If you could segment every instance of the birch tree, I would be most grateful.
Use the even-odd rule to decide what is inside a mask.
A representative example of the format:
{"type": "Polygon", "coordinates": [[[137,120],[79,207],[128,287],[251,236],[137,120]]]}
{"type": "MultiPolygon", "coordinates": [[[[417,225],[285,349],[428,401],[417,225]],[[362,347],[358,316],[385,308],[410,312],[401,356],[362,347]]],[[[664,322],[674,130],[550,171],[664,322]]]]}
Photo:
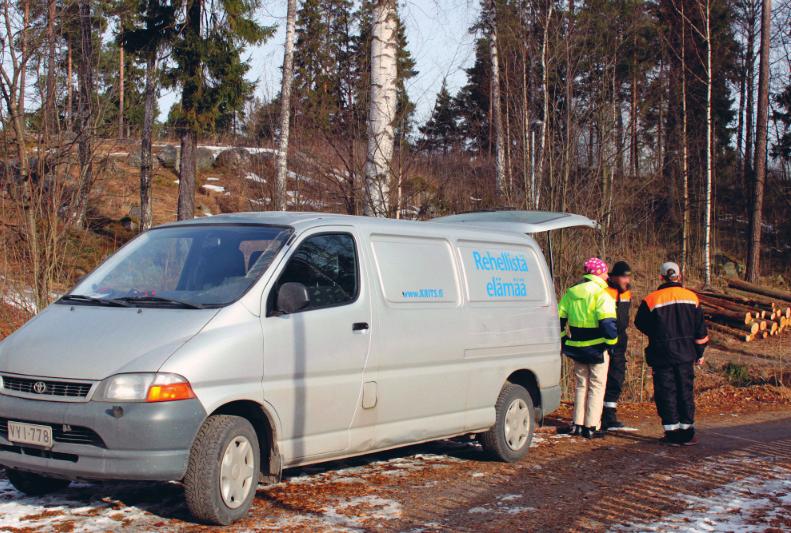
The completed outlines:
{"type": "Polygon", "coordinates": [[[704,222],[704,287],[711,287],[712,230],[713,174],[713,159],[714,155],[712,109],[713,104],[712,97],[712,44],[711,17],[711,0],[705,0],[705,9],[704,26],[706,49],[706,171],[704,222]]]}
{"type": "Polygon", "coordinates": [[[769,94],[769,55],[771,43],[771,0],[762,0],[760,57],[759,72],[759,90],[756,123],[756,139],[754,168],[755,172],[755,179],[753,191],[753,202],[751,214],[750,233],[750,240],[748,252],[747,277],[748,281],[755,282],[760,276],[760,261],[761,251],[764,193],[766,174],[768,116],[769,94]]]}
{"type": "Polygon", "coordinates": [[[690,219],[689,172],[688,131],[687,89],[686,30],[687,24],[684,11],[684,5],[682,1],[681,8],[681,74],[682,135],[681,143],[682,153],[682,194],[683,198],[681,272],[687,274],[690,227],[690,219]]]}
{"type": "Polygon", "coordinates": [[[395,0],[377,0],[373,10],[373,19],[371,51],[370,95],[367,127],[368,143],[365,171],[365,198],[364,213],[369,216],[385,217],[388,213],[391,172],[390,166],[394,147],[394,123],[397,105],[397,17],[395,0]]]}
{"type": "Polygon", "coordinates": [[[286,211],[287,206],[288,145],[289,141],[291,98],[291,93],[294,74],[293,70],[294,64],[294,47],[297,4],[297,0],[288,0],[286,30],[280,100],[280,127],[278,135],[278,151],[276,157],[276,176],[273,203],[274,209],[286,211]]]}
{"type": "Polygon", "coordinates": [[[498,199],[502,198],[506,192],[505,151],[505,138],[503,128],[502,105],[500,82],[499,62],[497,36],[497,16],[495,0],[489,0],[488,13],[489,46],[491,67],[491,79],[493,122],[495,138],[495,194],[498,199]]]}

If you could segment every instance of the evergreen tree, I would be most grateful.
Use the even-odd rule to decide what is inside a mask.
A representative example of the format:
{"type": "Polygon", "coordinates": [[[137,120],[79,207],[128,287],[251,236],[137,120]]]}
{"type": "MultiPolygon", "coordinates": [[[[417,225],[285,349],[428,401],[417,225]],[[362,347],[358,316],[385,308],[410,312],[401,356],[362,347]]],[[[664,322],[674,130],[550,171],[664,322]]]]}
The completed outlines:
{"type": "Polygon", "coordinates": [[[483,37],[478,39],[475,44],[475,62],[466,72],[468,80],[459,92],[455,100],[455,107],[459,110],[460,122],[460,132],[466,145],[474,151],[486,150],[490,141],[490,123],[489,119],[490,99],[491,66],[489,56],[489,40],[483,37]]]}
{"type": "Polygon", "coordinates": [[[446,80],[443,81],[431,115],[426,124],[419,128],[424,140],[426,148],[430,151],[439,151],[446,153],[458,143],[459,137],[459,130],[457,121],[458,111],[453,98],[447,90],[446,80]]]}
{"type": "Polygon", "coordinates": [[[177,122],[181,142],[178,216],[180,220],[193,218],[196,169],[195,153],[199,133],[209,131],[216,126],[218,117],[241,109],[250,96],[251,86],[244,78],[250,67],[248,63],[241,60],[241,54],[245,46],[260,43],[272,33],[272,29],[261,26],[254,19],[255,12],[260,5],[260,0],[222,0],[210,3],[206,0],[187,0],[183,6],[183,21],[179,24],[177,35],[172,47],[173,67],[168,70],[166,79],[169,86],[181,88],[181,112],[177,122]],[[212,16],[206,16],[209,9],[212,16]]]}
{"type": "Polygon", "coordinates": [[[294,57],[294,94],[298,114],[312,127],[328,130],[341,127],[340,120],[344,110],[350,106],[348,86],[353,83],[352,64],[353,17],[351,0],[305,0],[297,14],[297,38],[294,57]]]}
{"type": "Polygon", "coordinates": [[[782,133],[778,135],[777,141],[774,145],[771,153],[772,157],[777,157],[783,159],[786,164],[791,157],[791,84],[788,84],[782,92],[775,97],[776,103],[775,110],[772,117],[777,125],[782,125],[782,133]]]}

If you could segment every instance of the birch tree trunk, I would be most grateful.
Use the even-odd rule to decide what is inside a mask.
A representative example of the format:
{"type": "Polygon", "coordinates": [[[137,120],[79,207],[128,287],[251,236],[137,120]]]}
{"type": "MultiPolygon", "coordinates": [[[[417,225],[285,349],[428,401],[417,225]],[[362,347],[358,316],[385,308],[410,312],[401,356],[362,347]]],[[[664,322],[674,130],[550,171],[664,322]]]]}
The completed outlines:
{"type": "Polygon", "coordinates": [[[368,117],[368,145],[365,169],[365,187],[366,199],[364,209],[365,214],[369,216],[385,217],[388,213],[391,172],[390,166],[394,145],[394,121],[397,104],[396,82],[397,68],[396,0],[377,0],[373,10],[371,54],[370,97],[368,117]]]}
{"type": "Polygon", "coordinates": [[[747,275],[748,281],[755,282],[760,276],[760,267],[762,232],[762,216],[766,175],[769,79],[769,55],[771,43],[771,0],[762,0],[760,60],[759,69],[759,90],[756,122],[755,171],[755,182],[753,190],[753,207],[751,213],[750,236],[750,242],[748,254],[747,275]]]}
{"type": "Polygon", "coordinates": [[[124,137],[124,107],[125,85],[125,54],[123,46],[119,46],[119,104],[118,127],[118,138],[121,139],[124,137]]]}
{"type": "Polygon", "coordinates": [[[713,145],[712,94],[712,45],[711,22],[711,0],[705,0],[705,30],[706,52],[706,83],[707,89],[706,112],[706,131],[707,145],[706,168],[706,186],[704,220],[704,287],[711,287],[711,266],[712,218],[713,184],[714,179],[713,168],[714,149],[713,145]]]}
{"type": "Polygon", "coordinates": [[[80,51],[78,61],[79,94],[78,99],[78,155],[80,172],[75,223],[78,227],[85,227],[89,196],[93,183],[92,146],[93,135],[92,131],[93,113],[92,108],[93,86],[93,57],[91,5],[89,0],[79,0],[80,51]]]}
{"type": "Polygon", "coordinates": [[[546,153],[549,146],[548,138],[549,136],[548,124],[549,118],[549,82],[548,67],[549,27],[553,11],[554,4],[550,3],[546,15],[543,34],[542,51],[542,86],[543,108],[543,115],[541,125],[541,143],[539,165],[537,174],[540,182],[536,187],[535,202],[534,208],[538,209],[540,204],[541,190],[541,186],[544,181],[544,173],[546,153]]]}
{"type": "Polygon", "coordinates": [[[56,16],[56,4],[55,0],[48,0],[47,21],[48,62],[46,80],[46,90],[43,123],[44,135],[46,139],[55,127],[56,99],[56,76],[57,72],[56,57],[56,38],[55,34],[56,16]]]}
{"type": "Polygon", "coordinates": [[[682,34],[681,41],[681,95],[682,117],[682,136],[681,140],[682,148],[682,199],[683,197],[682,229],[681,270],[684,275],[687,274],[690,225],[690,212],[691,210],[689,192],[689,164],[688,139],[687,82],[686,43],[686,18],[684,12],[684,5],[682,1],[681,10],[682,34]]]}
{"type": "Polygon", "coordinates": [[[273,209],[283,211],[287,210],[287,200],[288,150],[290,126],[290,106],[293,75],[295,29],[297,5],[297,0],[288,0],[285,43],[280,98],[280,128],[278,142],[278,151],[276,157],[276,177],[273,204],[273,209]]]}
{"type": "Polygon", "coordinates": [[[146,231],[152,227],[152,198],[151,194],[152,174],[152,131],[154,116],[154,109],[156,102],[156,85],[157,55],[156,51],[151,51],[147,57],[146,68],[144,114],[141,141],[140,203],[140,231],[146,231]]]}
{"type": "Polygon", "coordinates": [[[499,59],[497,45],[497,35],[496,6],[494,1],[492,0],[489,7],[490,25],[489,46],[491,66],[492,100],[495,143],[495,194],[497,199],[502,199],[506,192],[505,159],[505,144],[503,127],[502,106],[500,82],[499,59]]]}

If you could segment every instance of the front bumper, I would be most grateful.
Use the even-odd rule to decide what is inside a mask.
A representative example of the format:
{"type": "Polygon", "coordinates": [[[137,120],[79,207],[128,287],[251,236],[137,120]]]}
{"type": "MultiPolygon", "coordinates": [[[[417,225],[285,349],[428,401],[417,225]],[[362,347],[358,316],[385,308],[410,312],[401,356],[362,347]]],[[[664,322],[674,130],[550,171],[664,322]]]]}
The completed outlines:
{"type": "Polygon", "coordinates": [[[190,449],[195,436],[207,414],[197,399],[183,401],[154,403],[109,403],[97,402],[71,403],[33,400],[0,395],[0,466],[71,479],[104,479],[165,481],[182,479],[185,473],[190,449]],[[2,423],[8,420],[48,425],[55,429],[55,441],[51,449],[46,450],[10,442],[2,423]],[[73,428],[77,433],[66,433],[73,428]],[[79,439],[67,435],[80,435],[79,439]]]}

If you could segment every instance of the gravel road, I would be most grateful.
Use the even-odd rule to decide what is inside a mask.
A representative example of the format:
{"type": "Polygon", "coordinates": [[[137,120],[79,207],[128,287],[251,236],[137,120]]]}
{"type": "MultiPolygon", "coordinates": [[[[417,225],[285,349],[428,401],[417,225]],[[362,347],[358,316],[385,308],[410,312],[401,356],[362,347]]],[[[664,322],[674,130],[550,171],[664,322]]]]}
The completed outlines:
{"type": "MultiPolygon", "coordinates": [[[[493,531],[504,530],[581,531],[712,531],[779,531],[791,529],[791,410],[750,414],[708,416],[700,424],[701,445],[688,448],[670,448],[657,444],[658,424],[654,416],[627,420],[636,429],[593,442],[554,435],[554,428],[542,429],[528,458],[512,465],[487,461],[476,443],[444,441],[351,460],[289,471],[281,484],[260,488],[250,516],[230,530],[247,531],[493,531]]],[[[75,484],[63,494],[41,498],[22,497],[0,474],[0,531],[91,531],[136,530],[198,531],[210,529],[191,523],[182,501],[182,488],[176,483],[75,484]]]]}

